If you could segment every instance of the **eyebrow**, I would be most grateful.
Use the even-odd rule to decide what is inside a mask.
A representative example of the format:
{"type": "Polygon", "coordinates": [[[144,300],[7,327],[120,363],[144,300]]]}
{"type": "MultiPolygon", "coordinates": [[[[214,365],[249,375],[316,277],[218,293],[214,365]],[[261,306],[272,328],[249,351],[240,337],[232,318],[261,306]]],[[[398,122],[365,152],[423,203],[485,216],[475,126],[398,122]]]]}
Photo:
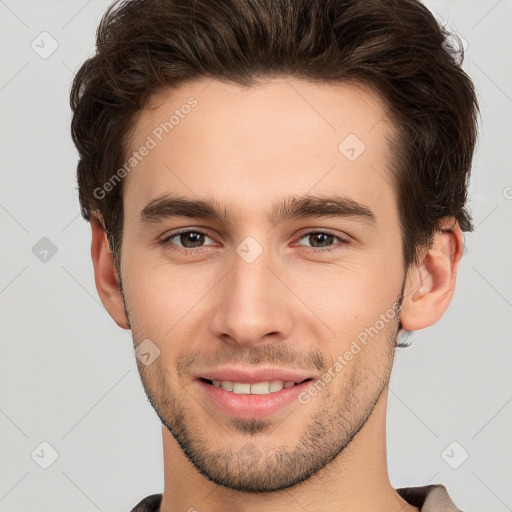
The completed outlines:
{"type": "MultiPolygon", "coordinates": [[[[338,195],[320,196],[305,195],[300,197],[294,196],[286,198],[274,205],[267,220],[272,224],[276,224],[283,220],[312,218],[317,217],[354,218],[359,221],[371,225],[376,225],[376,215],[369,207],[350,198],[338,195]]],[[[230,217],[226,210],[215,200],[192,199],[176,195],[165,194],[150,201],[140,212],[140,222],[145,225],[156,224],[166,220],[179,217],[220,221],[225,224],[230,224],[230,217]]]]}

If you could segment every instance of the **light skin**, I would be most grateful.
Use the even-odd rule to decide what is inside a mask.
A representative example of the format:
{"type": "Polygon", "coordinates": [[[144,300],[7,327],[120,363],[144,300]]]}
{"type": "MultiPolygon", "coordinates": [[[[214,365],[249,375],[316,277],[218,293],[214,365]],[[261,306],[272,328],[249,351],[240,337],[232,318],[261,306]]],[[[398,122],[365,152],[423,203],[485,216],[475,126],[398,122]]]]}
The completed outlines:
{"type": "Polygon", "coordinates": [[[165,482],[161,511],[296,511],[407,512],[419,510],[401,499],[389,481],[386,458],[386,401],[399,321],[410,332],[431,326],[443,316],[452,298],[464,236],[453,219],[444,219],[431,247],[420,250],[419,264],[405,272],[387,138],[395,133],[378,95],[364,85],[319,85],[303,81],[276,78],[248,88],[203,79],[157,94],[138,117],[130,141],[130,152],[142,146],[154,129],[192,96],[198,103],[140,162],[123,183],[124,222],[120,276],[116,270],[100,218],[92,218],[92,253],[97,290],[106,309],[119,326],[132,331],[135,346],[148,338],[161,352],[149,366],[137,361],[144,387],[162,422],[165,482]],[[300,369],[319,379],[362,333],[392,308],[404,289],[402,308],[306,405],[296,400],[263,419],[239,419],[220,410],[206,398],[194,376],[221,363],[246,368],[261,366],[300,369]],[[337,195],[363,207],[349,215],[272,218],[274,204],[308,195],[320,199],[337,195]],[[214,200],[227,219],[158,215],[158,207],[141,219],[143,208],[166,193],[192,200],[214,200]],[[349,161],[337,146],[350,134],[355,134],[367,147],[355,161],[349,161]],[[236,248],[250,235],[264,251],[249,264],[236,248]],[[184,227],[192,234],[168,238],[184,227]]]}

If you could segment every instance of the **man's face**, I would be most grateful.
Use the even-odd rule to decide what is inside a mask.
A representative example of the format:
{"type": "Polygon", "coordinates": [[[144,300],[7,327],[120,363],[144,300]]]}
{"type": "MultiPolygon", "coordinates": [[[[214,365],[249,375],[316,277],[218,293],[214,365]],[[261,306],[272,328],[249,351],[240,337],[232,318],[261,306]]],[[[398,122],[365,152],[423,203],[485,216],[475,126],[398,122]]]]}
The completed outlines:
{"type": "Polygon", "coordinates": [[[121,270],[126,309],[136,346],[148,338],[161,352],[149,366],[137,361],[145,391],[164,425],[172,432],[185,454],[202,474],[219,485],[251,491],[273,491],[305,480],[337,456],[366,422],[379,400],[383,400],[391,369],[399,317],[391,315],[405,279],[396,199],[391,184],[387,139],[393,132],[377,96],[368,89],[355,86],[322,86],[300,81],[271,80],[266,84],[245,89],[215,81],[199,80],[155,96],[136,121],[129,153],[145,145],[150,148],[128,175],[123,186],[124,224],[121,270]],[[205,216],[200,207],[189,210],[156,202],[166,196],[194,201],[211,201],[220,213],[219,218],[205,216]],[[321,200],[332,197],[345,199],[335,216],[330,208],[308,207],[305,196],[321,200]],[[294,199],[302,203],[302,215],[281,215],[294,199]],[[171,129],[160,126],[174,116],[171,129]]]}

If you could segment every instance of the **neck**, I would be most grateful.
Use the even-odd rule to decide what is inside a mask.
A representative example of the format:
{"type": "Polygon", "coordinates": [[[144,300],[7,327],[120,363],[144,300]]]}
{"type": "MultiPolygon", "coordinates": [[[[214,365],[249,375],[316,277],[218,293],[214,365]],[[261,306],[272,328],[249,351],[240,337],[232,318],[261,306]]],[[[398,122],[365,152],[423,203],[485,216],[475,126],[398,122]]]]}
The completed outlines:
{"type": "Polygon", "coordinates": [[[310,478],[298,485],[279,491],[268,493],[246,493],[229,489],[212,483],[199,473],[186,457],[170,432],[163,426],[164,470],[164,491],[160,512],[194,511],[199,512],[225,512],[227,503],[230,509],[242,512],[254,512],[264,510],[286,510],[290,512],[364,512],[418,512],[417,508],[412,506],[402,499],[392,487],[388,477],[386,446],[386,414],[387,388],[382,394],[370,418],[345,449],[331,462],[310,478]]]}

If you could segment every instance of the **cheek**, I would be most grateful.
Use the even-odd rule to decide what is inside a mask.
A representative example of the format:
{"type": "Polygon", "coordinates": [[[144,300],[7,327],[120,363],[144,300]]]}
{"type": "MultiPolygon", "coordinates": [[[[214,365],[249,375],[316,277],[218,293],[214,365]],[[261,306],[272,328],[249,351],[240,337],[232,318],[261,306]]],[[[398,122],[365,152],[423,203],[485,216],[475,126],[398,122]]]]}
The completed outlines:
{"type": "Polygon", "coordinates": [[[127,257],[123,265],[124,282],[124,291],[128,304],[132,331],[137,334],[137,338],[147,338],[164,341],[170,337],[176,343],[176,334],[182,326],[194,321],[194,315],[200,310],[196,307],[219,279],[211,272],[206,271],[199,272],[191,266],[181,266],[175,265],[173,269],[170,264],[166,262],[144,259],[143,255],[127,257]]]}
{"type": "Polygon", "coordinates": [[[354,259],[335,266],[303,266],[297,269],[296,275],[300,274],[308,277],[299,279],[290,274],[289,278],[291,283],[295,282],[293,289],[306,305],[334,331],[337,339],[345,339],[355,334],[360,330],[371,326],[394,305],[401,288],[402,278],[399,266],[391,264],[383,258],[373,260],[366,258],[354,259]]]}

